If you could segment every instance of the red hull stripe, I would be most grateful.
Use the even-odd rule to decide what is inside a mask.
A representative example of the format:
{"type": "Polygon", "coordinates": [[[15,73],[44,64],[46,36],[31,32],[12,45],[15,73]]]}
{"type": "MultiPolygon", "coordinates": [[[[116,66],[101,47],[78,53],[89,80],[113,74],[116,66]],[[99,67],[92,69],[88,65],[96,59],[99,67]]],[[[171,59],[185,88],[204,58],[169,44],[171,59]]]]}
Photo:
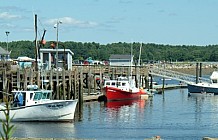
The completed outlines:
{"type": "Polygon", "coordinates": [[[107,100],[121,100],[132,99],[136,99],[140,98],[141,93],[142,94],[144,94],[146,93],[142,90],[141,90],[138,92],[134,92],[134,93],[130,91],[124,91],[117,88],[112,87],[109,87],[105,88],[105,89],[107,100]]]}

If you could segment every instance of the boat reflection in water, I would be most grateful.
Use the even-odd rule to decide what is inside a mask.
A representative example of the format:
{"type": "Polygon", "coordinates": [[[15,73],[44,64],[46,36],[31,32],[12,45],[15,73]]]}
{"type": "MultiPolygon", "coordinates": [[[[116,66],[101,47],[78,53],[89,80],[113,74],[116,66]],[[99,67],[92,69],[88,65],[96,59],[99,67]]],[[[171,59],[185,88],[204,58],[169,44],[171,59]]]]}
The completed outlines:
{"type": "Polygon", "coordinates": [[[124,125],[119,123],[121,122],[132,122],[137,121],[143,119],[145,107],[146,107],[147,100],[144,100],[138,99],[136,100],[129,100],[117,101],[105,102],[105,107],[107,114],[107,121],[108,126],[116,124],[117,125],[124,125]]]}
{"type": "Polygon", "coordinates": [[[127,100],[115,101],[105,102],[105,107],[114,109],[118,109],[123,107],[126,106],[131,106],[135,104],[139,104],[137,105],[141,108],[144,108],[146,101],[146,100],[137,99],[135,100],[127,100]]]}
{"type": "Polygon", "coordinates": [[[19,137],[23,138],[27,137],[40,138],[62,138],[71,137],[75,137],[75,132],[74,123],[65,123],[47,122],[48,123],[42,122],[14,122],[12,123],[16,126],[16,130],[14,134],[12,135],[15,137],[19,137]]]}

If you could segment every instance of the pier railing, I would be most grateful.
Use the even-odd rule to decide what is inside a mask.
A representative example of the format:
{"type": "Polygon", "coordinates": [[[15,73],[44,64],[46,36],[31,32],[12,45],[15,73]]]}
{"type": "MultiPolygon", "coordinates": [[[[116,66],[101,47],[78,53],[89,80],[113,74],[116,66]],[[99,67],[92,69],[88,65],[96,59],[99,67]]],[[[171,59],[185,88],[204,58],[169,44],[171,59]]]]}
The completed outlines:
{"type": "MultiPolygon", "coordinates": [[[[191,75],[182,73],[180,72],[174,71],[167,69],[155,67],[153,67],[149,69],[149,74],[162,77],[169,78],[180,81],[186,83],[192,83],[196,82],[196,76],[191,75]]],[[[199,80],[199,82],[203,82],[210,83],[210,79],[202,77],[199,80]]]]}

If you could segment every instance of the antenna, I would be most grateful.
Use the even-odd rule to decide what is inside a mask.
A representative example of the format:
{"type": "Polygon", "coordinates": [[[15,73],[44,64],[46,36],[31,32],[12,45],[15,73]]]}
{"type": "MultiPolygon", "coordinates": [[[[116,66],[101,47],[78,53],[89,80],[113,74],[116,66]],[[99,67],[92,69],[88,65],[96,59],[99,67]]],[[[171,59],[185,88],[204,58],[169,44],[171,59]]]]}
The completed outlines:
{"type": "Polygon", "coordinates": [[[132,60],[133,62],[132,57],[133,45],[133,43],[131,43],[131,54],[130,58],[131,56],[130,63],[130,76],[132,79],[132,60]]]}
{"type": "Polygon", "coordinates": [[[141,53],[142,43],[143,42],[141,42],[139,54],[138,65],[139,67],[140,65],[141,53]]]}

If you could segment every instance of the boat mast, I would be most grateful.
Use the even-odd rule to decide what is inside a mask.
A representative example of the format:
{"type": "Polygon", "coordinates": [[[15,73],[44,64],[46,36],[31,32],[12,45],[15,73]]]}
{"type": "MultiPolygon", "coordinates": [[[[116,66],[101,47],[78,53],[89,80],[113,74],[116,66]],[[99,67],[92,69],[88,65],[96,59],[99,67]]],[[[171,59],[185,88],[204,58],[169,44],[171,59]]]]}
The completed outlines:
{"type": "Polygon", "coordinates": [[[38,70],[38,49],[37,34],[37,16],[35,13],[35,23],[34,21],[35,25],[35,64],[36,78],[37,84],[39,87],[40,83],[40,74],[38,70]]]}
{"type": "Polygon", "coordinates": [[[142,42],[140,46],[139,57],[138,62],[138,66],[140,66],[141,53],[142,44],[142,42]]]}
{"type": "Polygon", "coordinates": [[[133,43],[131,43],[131,54],[130,58],[131,56],[130,63],[130,76],[132,79],[132,55],[133,43]]]}
{"type": "Polygon", "coordinates": [[[137,86],[137,87],[141,87],[141,83],[140,74],[139,75],[140,71],[140,63],[141,59],[140,61],[141,57],[141,53],[142,45],[142,41],[140,45],[139,55],[138,62],[138,66],[136,68],[137,73],[136,74],[137,78],[136,76],[137,84],[136,82],[137,86]]]}

